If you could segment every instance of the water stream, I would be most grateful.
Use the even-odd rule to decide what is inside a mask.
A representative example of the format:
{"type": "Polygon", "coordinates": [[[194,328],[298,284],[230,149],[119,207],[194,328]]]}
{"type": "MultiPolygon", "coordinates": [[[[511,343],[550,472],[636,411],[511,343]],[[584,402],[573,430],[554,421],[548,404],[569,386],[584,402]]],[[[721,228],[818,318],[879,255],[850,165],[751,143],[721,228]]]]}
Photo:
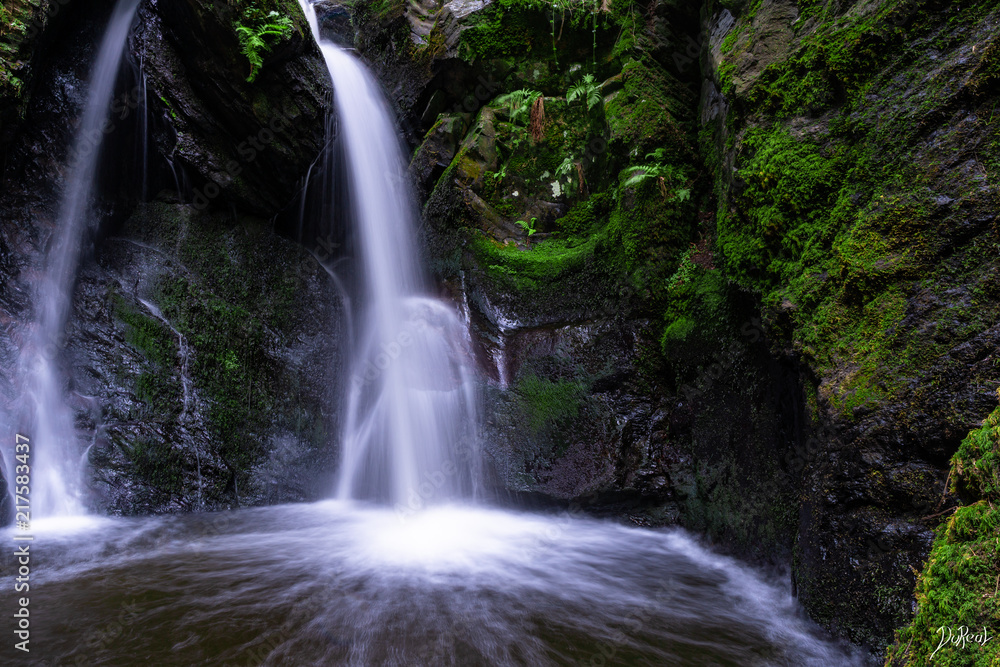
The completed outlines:
{"type": "Polygon", "coordinates": [[[476,403],[467,329],[451,307],[428,296],[428,287],[419,267],[416,237],[416,206],[410,191],[403,152],[390,109],[375,78],[360,61],[331,42],[320,39],[316,13],[309,1],[299,0],[324,56],[333,84],[338,137],[344,156],[343,175],[346,180],[348,220],[358,239],[362,294],[355,301],[361,308],[351,316],[359,329],[354,332],[346,394],[337,497],[386,501],[411,511],[435,502],[473,495],[478,449],[476,442],[476,403]]]}
{"type": "MultiPolygon", "coordinates": [[[[815,626],[803,617],[786,586],[769,582],[749,568],[705,550],[680,530],[654,531],[566,516],[539,516],[465,506],[440,505],[402,520],[391,508],[337,501],[225,513],[131,519],[57,520],[36,526],[31,588],[32,650],[51,664],[189,666],[193,665],[304,666],[358,665],[472,666],[626,665],[689,666],[827,665],[841,667],[858,663],[849,653],[823,639],[815,626]]],[[[0,600],[4,613],[13,608],[12,587],[4,580],[0,600]]]]}
{"type": "MultiPolygon", "coordinates": [[[[21,404],[14,408],[16,428],[32,436],[33,476],[31,507],[33,516],[71,515],[83,512],[78,493],[80,447],[72,412],[65,402],[66,378],[61,366],[61,345],[67,320],[72,309],[72,298],[82,241],[90,223],[90,203],[100,149],[108,129],[110,107],[115,84],[131,25],[140,0],[119,0],[109,20],[91,75],[84,113],[76,134],[54,231],[47,251],[44,273],[35,295],[36,320],[26,339],[30,342],[22,348],[18,377],[22,383],[21,404]]],[[[14,443],[13,433],[4,442],[14,443]]]]}

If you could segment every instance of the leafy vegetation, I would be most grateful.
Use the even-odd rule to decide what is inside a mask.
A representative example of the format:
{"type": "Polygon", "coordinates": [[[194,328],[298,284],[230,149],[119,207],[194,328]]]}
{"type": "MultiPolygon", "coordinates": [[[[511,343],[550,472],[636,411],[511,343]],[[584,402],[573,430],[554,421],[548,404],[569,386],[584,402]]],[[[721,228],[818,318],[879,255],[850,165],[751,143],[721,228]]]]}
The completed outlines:
{"type": "Polygon", "coordinates": [[[532,217],[529,223],[521,220],[515,222],[524,229],[529,237],[534,234],[535,234],[537,230],[535,226],[537,222],[537,217],[532,217]]]}
{"type": "Polygon", "coordinates": [[[672,191],[674,198],[681,202],[686,201],[690,198],[691,191],[689,187],[675,187],[685,181],[684,169],[662,162],[665,158],[665,150],[661,148],[647,155],[645,159],[654,161],[648,164],[634,167],[632,173],[624,182],[624,186],[636,186],[648,180],[655,181],[664,201],[668,200],[672,191]]]}
{"type": "Polygon", "coordinates": [[[290,36],[293,25],[291,19],[275,9],[267,9],[257,5],[257,3],[252,3],[242,10],[240,18],[233,26],[241,46],[242,53],[250,63],[250,72],[246,80],[250,82],[254,82],[263,64],[263,56],[282,40],[290,36]]]}
{"type": "Polygon", "coordinates": [[[579,413],[580,403],[584,395],[584,388],[580,383],[569,381],[554,382],[532,375],[526,375],[519,380],[516,391],[527,417],[527,427],[536,434],[545,427],[551,425],[567,426],[569,421],[576,418],[579,413]]]}
{"type": "Polygon", "coordinates": [[[508,115],[510,122],[516,126],[521,122],[523,128],[527,128],[530,118],[530,110],[536,100],[540,98],[542,94],[540,91],[528,89],[519,89],[506,94],[502,95],[495,100],[495,104],[499,106],[506,106],[508,111],[508,115]]]}
{"type": "Polygon", "coordinates": [[[569,88],[566,94],[567,101],[571,103],[578,99],[586,102],[588,110],[602,103],[601,88],[592,74],[586,74],[581,80],[569,88]]]}

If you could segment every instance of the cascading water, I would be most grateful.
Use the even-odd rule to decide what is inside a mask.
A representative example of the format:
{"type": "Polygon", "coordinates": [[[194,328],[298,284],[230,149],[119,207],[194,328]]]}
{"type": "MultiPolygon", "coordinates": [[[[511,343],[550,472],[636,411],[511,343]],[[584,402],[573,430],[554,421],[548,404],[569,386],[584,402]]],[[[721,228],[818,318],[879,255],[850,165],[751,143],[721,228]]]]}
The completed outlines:
{"type": "Polygon", "coordinates": [[[59,347],[70,311],[82,240],[89,223],[89,205],[101,144],[106,132],[111,98],[132,22],[140,0],[119,0],[113,11],[92,70],[86,105],[72,148],[56,225],[46,257],[45,272],[35,295],[36,321],[21,354],[20,379],[25,384],[17,418],[21,433],[29,434],[33,443],[32,513],[36,516],[80,514],[83,510],[76,491],[80,452],[72,413],[65,401],[65,377],[59,366],[59,347]]]}
{"type": "Polygon", "coordinates": [[[476,457],[475,397],[469,369],[467,330],[450,307],[424,295],[425,285],[417,261],[415,206],[408,184],[403,154],[389,108],[375,79],[358,60],[332,43],[321,40],[315,11],[308,0],[299,0],[326,61],[332,80],[347,185],[349,218],[358,237],[363,279],[351,364],[346,400],[338,497],[377,500],[410,509],[472,493],[476,457]]]}

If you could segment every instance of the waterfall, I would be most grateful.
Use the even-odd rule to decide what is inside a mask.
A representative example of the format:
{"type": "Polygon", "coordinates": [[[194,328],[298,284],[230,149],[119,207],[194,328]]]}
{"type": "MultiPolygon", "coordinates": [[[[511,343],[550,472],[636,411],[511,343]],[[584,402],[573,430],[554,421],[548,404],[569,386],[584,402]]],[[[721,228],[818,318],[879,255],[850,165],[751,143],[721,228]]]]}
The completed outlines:
{"type": "Polygon", "coordinates": [[[358,239],[358,256],[361,268],[358,308],[345,400],[337,496],[395,503],[398,509],[410,510],[473,493],[477,458],[475,397],[468,330],[450,307],[430,297],[418,261],[416,234],[416,205],[409,186],[404,157],[391,112],[376,80],[358,59],[320,36],[316,12],[308,0],[300,1],[332,77],[338,132],[347,196],[347,217],[358,239]]]}
{"type": "Polygon", "coordinates": [[[32,456],[31,511],[36,516],[81,514],[83,510],[77,491],[80,450],[72,412],[65,400],[65,377],[60,367],[60,348],[70,311],[82,241],[89,222],[89,201],[93,187],[102,138],[114,127],[109,125],[110,102],[132,22],[140,0],[118,0],[101,43],[91,76],[84,114],[75,136],[54,232],[46,256],[45,270],[35,296],[36,317],[28,344],[22,348],[20,376],[26,385],[19,414],[20,432],[30,436],[32,456]]]}

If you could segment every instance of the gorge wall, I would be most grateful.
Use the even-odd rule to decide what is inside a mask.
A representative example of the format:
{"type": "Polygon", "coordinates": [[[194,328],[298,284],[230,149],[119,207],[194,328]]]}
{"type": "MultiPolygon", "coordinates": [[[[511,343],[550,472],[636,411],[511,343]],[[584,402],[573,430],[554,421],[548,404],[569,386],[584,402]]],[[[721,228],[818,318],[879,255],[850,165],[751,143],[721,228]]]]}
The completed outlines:
{"type": "MultiPolygon", "coordinates": [[[[233,29],[239,11],[227,3],[145,2],[128,46],[129,66],[119,82],[103,137],[92,137],[91,150],[103,139],[98,219],[87,240],[66,338],[49,353],[63,362],[70,405],[85,441],[89,478],[87,501],[94,511],[131,514],[210,509],[321,498],[328,494],[337,452],[328,446],[337,421],[332,399],[338,388],[342,310],[338,288],[315,256],[278,233],[275,217],[297,196],[303,177],[323,145],[329,85],[321,59],[296,2],[286,8],[295,21],[286,39],[268,55],[267,66],[254,84],[247,81],[249,67],[233,29]]],[[[8,44],[22,41],[21,85],[4,89],[4,175],[0,206],[6,214],[0,232],[0,303],[4,325],[0,395],[10,415],[19,396],[18,349],[32,325],[32,290],[50,240],[75,120],[81,112],[89,68],[112,2],[43,2],[15,7],[27,29],[8,44]]]]}

